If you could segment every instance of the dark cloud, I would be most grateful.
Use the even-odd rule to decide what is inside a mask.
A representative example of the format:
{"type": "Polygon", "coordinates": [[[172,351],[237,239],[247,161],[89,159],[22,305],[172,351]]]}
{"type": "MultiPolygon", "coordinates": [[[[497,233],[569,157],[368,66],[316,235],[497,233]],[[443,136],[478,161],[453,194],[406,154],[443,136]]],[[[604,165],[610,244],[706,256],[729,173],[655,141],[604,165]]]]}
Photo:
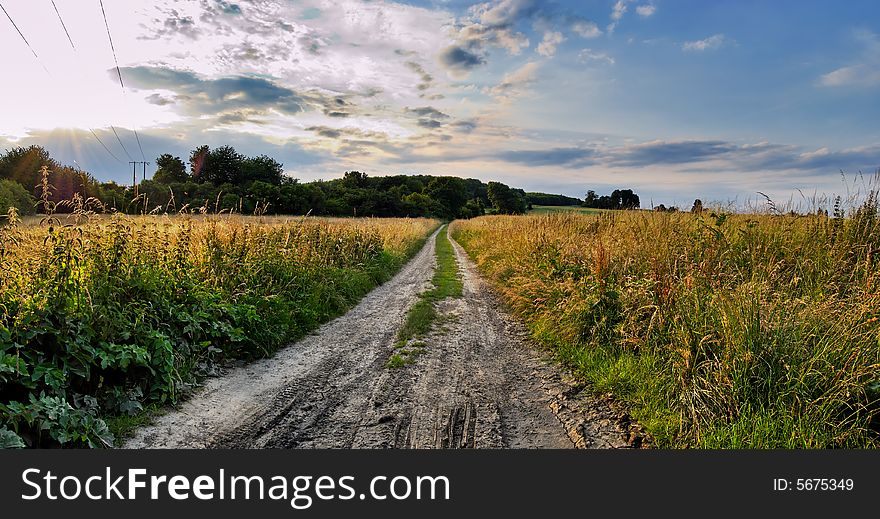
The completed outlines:
{"type": "Polygon", "coordinates": [[[175,93],[180,104],[190,112],[201,115],[205,113],[217,113],[237,109],[247,108],[274,109],[286,114],[294,114],[304,110],[304,99],[292,90],[278,85],[264,78],[247,76],[239,76],[208,80],[204,80],[190,72],[161,67],[140,66],[123,68],[122,74],[132,86],[143,89],[154,89],[169,90],[175,93]]]}
{"type": "Polygon", "coordinates": [[[639,167],[655,164],[680,164],[698,162],[720,157],[728,154],[737,149],[736,145],[722,141],[685,141],[673,142],[658,141],[624,147],[612,153],[610,160],[610,165],[639,167]]]}
{"type": "Polygon", "coordinates": [[[217,0],[217,4],[221,11],[226,14],[237,15],[242,14],[242,10],[238,4],[230,3],[224,0],[217,0]]]}
{"type": "Polygon", "coordinates": [[[476,121],[472,120],[460,120],[462,121],[457,121],[451,124],[454,129],[462,133],[470,133],[474,131],[477,127],[476,121]]]}
{"type": "Polygon", "coordinates": [[[443,122],[431,119],[419,119],[417,124],[422,128],[433,129],[440,128],[444,124],[443,122]]]}
{"type": "Polygon", "coordinates": [[[551,166],[582,167],[595,164],[596,160],[596,151],[588,148],[566,147],[561,147],[544,150],[530,150],[506,151],[499,154],[497,157],[505,161],[522,164],[535,167],[542,166],[551,166]]]}
{"type": "Polygon", "coordinates": [[[413,61],[409,61],[405,63],[408,68],[420,76],[422,82],[416,87],[422,91],[427,90],[433,85],[434,77],[425,70],[419,63],[413,61]]]}
{"type": "Polygon", "coordinates": [[[266,122],[261,118],[267,114],[265,112],[257,110],[235,110],[237,111],[225,112],[215,119],[215,124],[219,126],[234,124],[245,123],[245,122],[258,125],[262,125],[266,122]]]}
{"type": "MultiPolygon", "coordinates": [[[[639,168],[661,165],[683,166],[711,162],[714,169],[749,172],[795,170],[807,172],[872,171],[880,166],[880,145],[840,150],[823,149],[805,152],[801,147],[768,143],[748,144],[744,145],[723,141],[661,141],[607,148],[596,146],[554,148],[543,150],[506,151],[496,156],[504,161],[534,166],[558,166],[570,168],[579,168],[594,165],[609,167],[632,167],[639,168]]],[[[701,169],[690,169],[695,173],[701,169]]]]}
{"type": "Polygon", "coordinates": [[[404,110],[408,113],[413,114],[419,117],[435,119],[449,119],[450,116],[434,108],[429,106],[414,108],[407,108],[404,110]]]}
{"type": "Polygon", "coordinates": [[[321,126],[314,126],[312,127],[306,128],[306,131],[310,131],[315,133],[320,136],[333,139],[337,139],[342,136],[342,132],[339,130],[327,127],[321,126]]]}
{"type": "Polygon", "coordinates": [[[333,128],[326,126],[312,126],[304,129],[322,137],[333,139],[338,139],[345,138],[347,143],[355,142],[361,145],[364,145],[369,142],[365,139],[371,139],[376,142],[383,142],[387,141],[387,134],[373,131],[362,130],[358,128],[351,127],[339,128],[333,128]]]}
{"type": "Polygon", "coordinates": [[[460,72],[467,72],[485,63],[485,58],[457,45],[452,45],[441,51],[438,57],[440,63],[449,69],[460,72]]]}

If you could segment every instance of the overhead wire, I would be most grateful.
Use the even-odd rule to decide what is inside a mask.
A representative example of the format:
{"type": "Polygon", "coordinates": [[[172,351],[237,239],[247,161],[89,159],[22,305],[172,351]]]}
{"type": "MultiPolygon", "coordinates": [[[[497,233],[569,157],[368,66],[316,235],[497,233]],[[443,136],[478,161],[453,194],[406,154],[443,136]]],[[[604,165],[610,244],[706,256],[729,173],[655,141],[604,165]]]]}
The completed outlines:
{"type": "Polygon", "coordinates": [[[51,2],[59,20],[64,31],[72,47],[75,51],[75,46],[73,42],[69,32],[63,20],[55,2],[55,0],[51,0],[51,2]]]}
{"type": "Polygon", "coordinates": [[[48,69],[43,62],[22,32],[11,16],[2,4],[1,2],[0,7],[21,38],[24,42],[43,69],[49,74],[48,69]]]}
{"type": "MultiPolygon", "coordinates": [[[[120,68],[116,52],[105,9],[103,4],[103,0],[99,0],[103,18],[114,61],[118,78],[124,95],[125,93],[125,87],[120,68]]],[[[136,129],[133,129],[137,144],[143,160],[145,161],[145,155],[141,146],[140,140],[136,129]]],[[[113,133],[116,133],[115,128],[113,133]]],[[[128,159],[131,159],[130,154],[128,159]]]]}
{"type": "MultiPolygon", "coordinates": [[[[51,2],[61,25],[64,30],[71,47],[76,54],[76,48],[61,14],[54,0],[51,0],[51,2]]],[[[113,153],[110,149],[100,138],[97,133],[93,128],[89,127],[89,131],[97,141],[110,156],[117,161],[124,164],[124,162],[113,153]]],[[[128,153],[121,141],[119,142],[125,152],[128,153]]],[[[116,133],[115,128],[112,127],[115,135],[116,133]]],[[[118,134],[116,139],[119,139],[118,134]]],[[[45,70],[49,73],[48,69],[45,70]]]]}

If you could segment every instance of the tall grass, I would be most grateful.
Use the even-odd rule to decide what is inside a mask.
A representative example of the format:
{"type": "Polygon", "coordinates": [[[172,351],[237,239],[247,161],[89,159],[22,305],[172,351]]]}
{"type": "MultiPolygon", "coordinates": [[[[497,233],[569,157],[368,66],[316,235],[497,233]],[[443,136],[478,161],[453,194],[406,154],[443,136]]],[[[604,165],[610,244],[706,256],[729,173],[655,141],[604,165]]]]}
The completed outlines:
{"type": "Polygon", "coordinates": [[[104,417],[137,414],[146,405],[174,403],[224,361],[267,356],[345,310],[377,284],[387,279],[418,249],[438,222],[425,219],[294,219],[195,215],[126,217],[122,215],[94,216],[80,199],[71,218],[50,216],[24,226],[13,212],[0,230],[0,446],[103,446],[113,442],[104,417]]]}
{"type": "Polygon", "coordinates": [[[662,447],[765,448],[877,447],[880,412],[880,226],[875,195],[861,206],[847,215],[837,206],[836,217],[783,215],[681,214],[642,212],[610,212],[595,216],[564,214],[518,217],[491,216],[452,224],[452,232],[517,313],[527,320],[535,336],[598,391],[609,391],[625,402],[662,447]]]}

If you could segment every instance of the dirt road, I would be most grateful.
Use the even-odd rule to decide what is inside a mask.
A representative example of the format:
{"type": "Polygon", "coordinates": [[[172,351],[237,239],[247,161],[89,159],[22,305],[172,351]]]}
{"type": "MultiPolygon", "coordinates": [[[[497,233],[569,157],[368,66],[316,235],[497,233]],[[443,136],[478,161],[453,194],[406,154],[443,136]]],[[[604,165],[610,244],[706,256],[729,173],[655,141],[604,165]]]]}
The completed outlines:
{"type": "Polygon", "coordinates": [[[603,400],[590,397],[571,384],[547,358],[527,341],[525,329],[507,315],[460,247],[453,242],[464,285],[463,297],[439,303],[440,322],[425,340],[427,347],[414,364],[398,368],[387,367],[397,331],[420,293],[429,287],[435,265],[434,246],[435,233],[413,260],[390,281],[369,294],[347,314],[321,327],[316,333],[280,351],[273,358],[258,361],[208,381],[205,387],[174,411],[157,418],[154,424],[138,431],[124,447],[133,448],[507,448],[616,448],[637,445],[640,441],[623,414],[613,410],[603,400]]]}

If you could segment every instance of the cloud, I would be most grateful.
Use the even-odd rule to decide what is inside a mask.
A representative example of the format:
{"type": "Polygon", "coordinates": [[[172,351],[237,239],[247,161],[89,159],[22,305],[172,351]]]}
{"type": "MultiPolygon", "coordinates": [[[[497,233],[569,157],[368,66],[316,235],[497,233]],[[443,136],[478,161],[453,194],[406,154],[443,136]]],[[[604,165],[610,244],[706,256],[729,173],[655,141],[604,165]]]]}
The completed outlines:
{"type": "Polygon", "coordinates": [[[509,162],[523,164],[531,167],[552,166],[562,166],[572,168],[580,168],[595,164],[596,153],[594,149],[571,147],[558,147],[545,150],[530,150],[506,151],[498,154],[497,158],[509,162]]]}
{"type": "Polygon", "coordinates": [[[559,32],[548,32],[544,34],[542,42],[536,47],[536,52],[546,57],[551,57],[555,55],[558,45],[565,41],[564,36],[559,32]]]}
{"type": "Polygon", "coordinates": [[[444,123],[441,121],[430,119],[419,119],[417,123],[420,127],[428,129],[436,129],[442,127],[444,123]]]}
{"type": "Polygon", "coordinates": [[[460,120],[450,124],[456,131],[468,134],[474,131],[478,126],[477,120],[460,120]]]}
{"type": "Polygon", "coordinates": [[[419,117],[424,117],[436,119],[449,119],[450,116],[434,108],[429,106],[414,108],[406,108],[405,112],[409,113],[414,114],[419,117]]]}
{"type": "Polygon", "coordinates": [[[716,34],[701,40],[689,41],[682,43],[682,50],[690,52],[699,52],[718,49],[727,41],[726,37],[722,34],[716,34]]]}
{"type": "Polygon", "coordinates": [[[441,64],[452,71],[459,74],[466,74],[475,68],[486,63],[485,58],[458,45],[452,45],[441,51],[438,58],[441,64]]]}
{"type": "Polygon", "coordinates": [[[880,37],[871,31],[861,30],[855,33],[855,38],[863,47],[862,53],[858,62],[838,68],[821,76],[818,85],[828,87],[871,87],[880,86],[880,37]]]}
{"type": "Polygon", "coordinates": [[[233,15],[238,15],[242,14],[242,10],[238,4],[230,3],[223,0],[216,0],[217,5],[223,13],[233,15]]]}
{"type": "Polygon", "coordinates": [[[190,72],[161,67],[147,66],[121,68],[123,75],[133,87],[150,90],[167,90],[175,93],[177,105],[182,105],[189,112],[199,114],[223,111],[238,108],[271,108],[289,114],[297,113],[304,110],[304,99],[290,89],[279,86],[271,81],[263,78],[247,76],[238,76],[204,80],[190,72]]]}
{"type": "Polygon", "coordinates": [[[615,65],[615,59],[604,53],[592,51],[590,48],[584,48],[578,54],[578,61],[585,64],[591,62],[602,62],[611,65],[615,65]]]}
{"type": "Polygon", "coordinates": [[[156,18],[152,21],[157,27],[149,34],[138,37],[145,40],[156,39],[162,39],[172,37],[178,34],[195,41],[201,34],[201,31],[196,27],[196,23],[193,17],[188,15],[182,15],[177,9],[167,9],[157,5],[156,9],[165,16],[162,18],[156,18]]]}
{"type": "Polygon", "coordinates": [[[414,61],[407,61],[404,65],[414,72],[420,77],[421,81],[417,86],[417,90],[424,91],[430,89],[433,84],[434,78],[431,74],[426,71],[422,65],[414,61]]]}
{"type": "Polygon", "coordinates": [[[475,5],[471,8],[472,12],[479,21],[487,26],[504,27],[511,25],[521,18],[527,18],[534,14],[540,7],[541,2],[537,0],[501,0],[493,4],[489,2],[475,5]]]}
{"type": "Polygon", "coordinates": [[[645,4],[637,7],[636,12],[640,17],[645,18],[652,16],[656,11],[656,6],[653,4],[645,4]]]}
{"type": "Polygon", "coordinates": [[[504,49],[511,55],[517,55],[530,45],[528,37],[517,29],[517,25],[525,21],[542,17],[546,6],[538,0],[500,0],[495,2],[480,3],[469,8],[467,15],[455,25],[454,37],[455,43],[442,50],[438,57],[439,61],[455,75],[465,76],[473,69],[485,63],[488,47],[496,47],[504,49]]]}
{"type": "Polygon", "coordinates": [[[812,174],[833,173],[840,171],[869,171],[880,166],[880,145],[834,150],[824,148],[808,151],[796,146],[762,142],[751,144],[741,144],[718,140],[694,140],[672,141],[657,140],[642,143],[611,146],[601,143],[567,147],[553,147],[548,149],[508,151],[497,154],[497,158],[508,162],[537,167],[542,166],[555,166],[576,169],[592,166],[611,168],[644,168],[698,165],[708,171],[760,172],[765,171],[799,171],[812,174]]]}
{"type": "Polygon", "coordinates": [[[518,97],[524,94],[528,86],[537,81],[537,72],[540,67],[540,63],[532,61],[527,63],[518,69],[504,76],[499,84],[489,89],[488,93],[497,99],[508,100],[518,97]]]}
{"type": "Polygon", "coordinates": [[[639,144],[626,146],[612,151],[607,157],[607,164],[614,166],[623,166],[640,167],[658,164],[684,164],[703,161],[725,155],[736,149],[736,145],[723,141],[666,141],[658,140],[639,144]]]}
{"type": "Polygon", "coordinates": [[[612,34],[628,9],[627,4],[629,0],[619,0],[613,5],[610,17],[611,21],[606,29],[609,34],[612,34]]]}
{"type": "Polygon", "coordinates": [[[582,19],[578,19],[571,26],[572,30],[581,37],[587,39],[591,39],[596,38],[602,35],[602,30],[598,27],[596,23],[589,20],[582,19]]]}
{"type": "Polygon", "coordinates": [[[614,21],[619,21],[628,10],[627,0],[619,0],[612,6],[612,12],[610,18],[614,21]]]}

